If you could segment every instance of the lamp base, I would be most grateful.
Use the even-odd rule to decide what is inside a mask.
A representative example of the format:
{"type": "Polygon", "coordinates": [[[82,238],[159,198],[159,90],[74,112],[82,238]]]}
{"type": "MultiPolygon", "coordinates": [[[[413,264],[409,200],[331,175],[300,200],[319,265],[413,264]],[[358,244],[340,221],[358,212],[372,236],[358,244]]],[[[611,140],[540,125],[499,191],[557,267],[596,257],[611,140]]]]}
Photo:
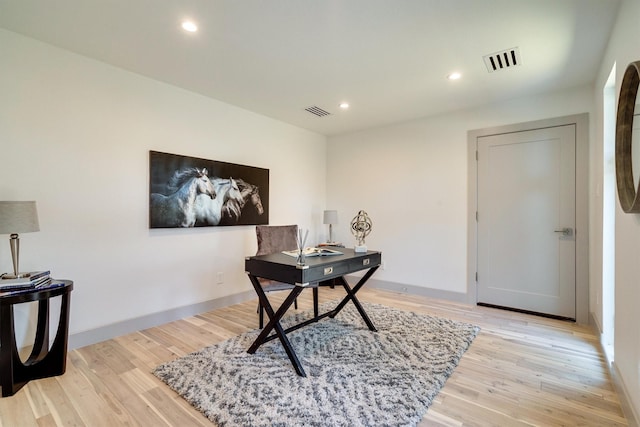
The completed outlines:
{"type": "Polygon", "coordinates": [[[367,246],[365,245],[358,245],[354,246],[354,251],[359,253],[362,252],[367,252],[367,246]]]}
{"type": "Polygon", "coordinates": [[[30,277],[31,273],[20,273],[16,274],[10,273],[4,273],[0,278],[1,279],[10,279],[25,278],[30,277]]]}

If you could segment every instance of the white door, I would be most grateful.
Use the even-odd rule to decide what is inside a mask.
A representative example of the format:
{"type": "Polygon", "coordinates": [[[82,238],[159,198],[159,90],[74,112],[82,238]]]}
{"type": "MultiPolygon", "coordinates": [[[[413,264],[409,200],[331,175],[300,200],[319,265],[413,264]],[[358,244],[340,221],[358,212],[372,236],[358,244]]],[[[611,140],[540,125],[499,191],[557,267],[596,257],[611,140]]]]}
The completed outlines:
{"type": "Polygon", "coordinates": [[[477,302],[492,305],[575,319],[576,315],[575,270],[575,124],[477,138],[478,162],[478,202],[477,210],[478,230],[477,302]]]}

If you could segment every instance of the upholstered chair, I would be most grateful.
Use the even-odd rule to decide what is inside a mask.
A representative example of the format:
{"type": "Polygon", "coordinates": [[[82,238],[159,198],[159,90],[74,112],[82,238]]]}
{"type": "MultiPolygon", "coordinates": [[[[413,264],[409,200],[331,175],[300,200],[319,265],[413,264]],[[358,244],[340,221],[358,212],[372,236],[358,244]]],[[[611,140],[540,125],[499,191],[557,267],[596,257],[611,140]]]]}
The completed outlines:
{"type": "MultiPolygon", "coordinates": [[[[256,225],[256,232],[258,247],[256,255],[264,255],[289,250],[297,250],[298,225],[273,226],[263,225],[256,225]]],[[[296,285],[261,278],[257,278],[266,293],[275,291],[290,290],[296,285]]],[[[263,329],[264,317],[264,311],[261,303],[259,302],[258,310],[259,312],[259,327],[263,329]]],[[[294,306],[297,310],[297,298],[294,303],[294,306]]]]}

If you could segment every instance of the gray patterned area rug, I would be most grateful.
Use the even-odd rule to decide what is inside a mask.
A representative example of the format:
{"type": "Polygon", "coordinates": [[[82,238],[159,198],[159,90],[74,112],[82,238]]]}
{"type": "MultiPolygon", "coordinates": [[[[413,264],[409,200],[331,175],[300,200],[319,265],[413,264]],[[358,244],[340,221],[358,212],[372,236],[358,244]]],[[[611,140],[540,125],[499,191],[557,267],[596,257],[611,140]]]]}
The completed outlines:
{"type": "MultiPolygon", "coordinates": [[[[402,311],[380,305],[362,303],[379,332],[370,332],[350,302],[334,320],[327,318],[292,333],[288,336],[307,374],[306,378],[297,376],[278,339],[262,345],[253,356],[246,351],[260,331],[254,330],[157,367],[153,373],[218,426],[410,426],[418,423],[480,329],[474,325],[402,311]]],[[[306,311],[283,318],[283,326],[298,323],[312,314],[306,311]]],[[[321,313],[335,307],[335,303],[321,305],[321,313]]]]}

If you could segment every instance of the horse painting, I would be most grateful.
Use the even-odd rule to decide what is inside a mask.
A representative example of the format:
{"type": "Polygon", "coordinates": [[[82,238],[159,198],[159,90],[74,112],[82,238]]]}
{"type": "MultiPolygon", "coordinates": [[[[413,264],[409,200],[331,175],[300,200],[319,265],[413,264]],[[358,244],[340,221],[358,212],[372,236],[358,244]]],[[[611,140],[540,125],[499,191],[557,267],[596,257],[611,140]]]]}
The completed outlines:
{"type": "Polygon", "coordinates": [[[207,169],[193,167],[176,171],[167,184],[168,195],[157,193],[150,193],[150,224],[152,228],[165,227],[193,227],[196,221],[195,204],[197,196],[200,195],[214,201],[217,195],[215,187],[209,178],[207,169]]]}
{"type": "Polygon", "coordinates": [[[228,226],[269,224],[269,169],[154,151],[149,151],[149,227],[154,228],[228,226]]]}
{"type": "Polygon", "coordinates": [[[232,178],[227,179],[213,178],[212,181],[217,192],[217,197],[214,199],[209,199],[200,194],[196,199],[195,207],[196,225],[219,225],[223,215],[223,206],[228,203],[235,206],[242,198],[237,182],[232,178]]]}

